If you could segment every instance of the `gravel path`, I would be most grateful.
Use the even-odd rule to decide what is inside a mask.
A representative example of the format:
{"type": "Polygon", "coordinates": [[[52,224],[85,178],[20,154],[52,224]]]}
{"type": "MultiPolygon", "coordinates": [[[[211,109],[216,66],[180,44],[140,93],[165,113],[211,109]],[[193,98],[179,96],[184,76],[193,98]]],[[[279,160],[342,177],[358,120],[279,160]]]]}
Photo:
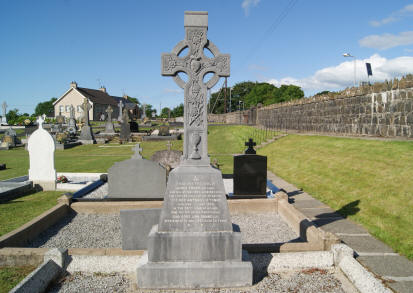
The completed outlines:
{"type": "Polygon", "coordinates": [[[93,191],[84,196],[83,198],[94,199],[103,199],[108,193],[108,183],[105,183],[93,191]]]}
{"type": "MultiPolygon", "coordinates": [[[[41,247],[80,248],[121,248],[121,237],[120,220],[119,215],[78,214],[72,213],[61,221],[42,233],[34,241],[29,244],[29,247],[41,247]]],[[[232,215],[232,221],[240,226],[244,243],[269,243],[286,242],[298,237],[291,229],[277,214],[271,213],[261,213],[263,214],[246,215],[244,214],[232,215]]]]}
{"type": "MultiPolygon", "coordinates": [[[[213,293],[236,293],[241,292],[256,293],[279,292],[297,292],[316,293],[321,292],[340,293],[345,292],[342,287],[342,283],[336,278],[334,270],[323,270],[311,269],[309,270],[299,271],[280,274],[270,274],[262,279],[252,287],[242,288],[203,289],[201,290],[142,290],[138,289],[133,284],[133,292],[146,292],[171,293],[178,292],[182,293],[186,292],[213,293]]],[[[50,289],[49,293],[66,292],[126,292],[131,290],[131,281],[127,276],[114,274],[110,275],[98,274],[83,274],[77,273],[66,277],[62,282],[57,284],[50,289]]]]}

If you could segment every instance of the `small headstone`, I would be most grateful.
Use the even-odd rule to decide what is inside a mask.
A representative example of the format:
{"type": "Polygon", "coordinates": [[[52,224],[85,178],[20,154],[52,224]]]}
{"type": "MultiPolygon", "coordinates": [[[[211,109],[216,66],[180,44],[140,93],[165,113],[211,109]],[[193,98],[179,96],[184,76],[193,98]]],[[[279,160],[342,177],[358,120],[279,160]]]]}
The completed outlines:
{"type": "Polygon", "coordinates": [[[6,102],[3,102],[2,105],[2,110],[1,125],[7,125],[7,119],[6,115],[7,111],[7,106],[8,106],[6,102]]]}
{"type": "Polygon", "coordinates": [[[4,136],[2,140],[3,143],[7,143],[9,145],[6,147],[15,147],[17,143],[17,135],[15,131],[10,127],[6,130],[4,136]]]}
{"type": "Polygon", "coordinates": [[[70,116],[68,124],[67,130],[72,137],[76,135],[77,129],[76,121],[75,116],[75,109],[73,105],[71,105],[70,108],[70,116]]]}
{"type": "Polygon", "coordinates": [[[6,168],[6,164],[0,164],[0,170],[5,170],[6,168]]]}
{"type": "Polygon", "coordinates": [[[81,133],[79,137],[79,141],[83,144],[91,144],[95,143],[95,140],[93,134],[92,127],[90,126],[89,117],[89,111],[92,107],[89,103],[87,98],[85,98],[83,103],[82,106],[83,113],[84,123],[83,127],[81,129],[81,133]]]}
{"type": "Polygon", "coordinates": [[[181,151],[175,150],[171,150],[171,143],[169,140],[167,146],[168,149],[159,151],[156,152],[152,155],[151,160],[157,162],[167,169],[173,169],[179,166],[183,153],[181,151]]]}
{"type": "Polygon", "coordinates": [[[166,188],[166,169],[157,163],[149,160],[143,159],[140,153],[142,150],[138,144],[134,148],[135,153],[131,159],[115,163],[108,171],[108,182],[109,190],[107,198],[138,199],[162,199],[164,196],[166,188]]]}
{"type": "Polygon", "coordinates": [[[160,125],[159,128],[159,135],[162,136],[168,136],[170,135],[169,130],[169,126],[167,125],[160,125]]]}
{"type": "Polygon", "coordinates": [[[130,121],[128,113],[128,111],[125,107],[123,110],[121,126],[120,135],[120,140],[123,141],[129,141],[130,135],[131,134],[129,121],[130,121]]]}
{"type": "Polygon", "coordinates": [[[139,127],[138,123],[134,120],[133,120],[129,122],[130,126],[130,131],[133,132],[139,132],[139,127]]]}
{"type": "Polygon", "coordinates": [[[123,103],[122,100],[120,100],[118,106],[119,110],[118,121],[121,122],[122,122],[123,107],[123,103]]]}
{"type": "Polygon", "coordinates": [[[61,113],[60,111],[58,116],[56,116],[56,123],[61,125],[62,124],[66,123],[65,122],[65,118],[61,113]]]}
{"type": "Polygon", "coordinates": [[[256,152],[253,147],[257,144],[251,139],[244,144],[249,147],[248,148],[243,155],[234,156],[233,196],[248,197],[266,197],[267,183],[267,157],[265,156],[256,155],[256,152]]]}
{"type": "Polygon", "coordinates": [[[114,126],[112,120],[112,116],[113,110],[111,106],[109,105],[106,110],[107,115],[107,119],[105,125],[105,129],[104,133],[107,134],[115,134],[115,131],[114,126]]]}
{"type": "Polygon", "coordinates": [[[47,131],[43,129],[43,124],[45,117],[43,114],[43,117],[38,117],[37,121],[39,126],[37,130],[33,132],[28,141],[28,148],[30,160],[29,179],[35,184],[39,185],[45,190],[55,190],[56,186],[56,171],[54,165],[54,161],[55,143],[51,135],[47,131]]]}

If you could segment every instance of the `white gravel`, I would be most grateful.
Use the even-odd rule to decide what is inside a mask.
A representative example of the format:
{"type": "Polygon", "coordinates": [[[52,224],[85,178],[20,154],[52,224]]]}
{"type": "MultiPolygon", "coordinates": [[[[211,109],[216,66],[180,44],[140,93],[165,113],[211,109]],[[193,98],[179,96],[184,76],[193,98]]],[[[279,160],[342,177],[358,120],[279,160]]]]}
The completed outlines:
{"type": "MultiPolygon", "coordinates": [[[[342,283],[337,279],[335,270],[325,270],[311,269],[309,270],[298,271],[279,274],[271,274],[255,282],[252,287],[240,288],[218,288],[195,290],[148,290],[138,289],[133,283],[133,292],[148,292],[171,293],[178,292],[182,293],[186,292],[219,293],[236,293],[241,292],[256,293],[279,292],[299,292],[314,293],[323,292],[338,293],[345,292],[342,287],[342,283]]],[[[83,274],[77,273],[72,275],[68,276],[59,283],[51,288],[49,292],[57,293],[58,292],[126,292],[130,290],[132,281],[126,276],[118,274],[105,275],[103,274],[83,274]]]]}
{"type": "MultiPolygon", "coordinates": [[[[61,221],[40,234],[36,239],[29,244],[29,247],[46,247],[51,248],[55,247],[64,248],[121,248],[121,234],[120,219],[119,215],[107,214],[103,215],[91,214],[79,214],[71,213],[61,221]]],[[[277,214],[271,213],[262,213],[260,214],[247,215],[243,214],[231,215],[232,221],[240,226],[242,234],[243,243],[272,243],[287,242],[298,237],[287,224],[277,214]]]]}

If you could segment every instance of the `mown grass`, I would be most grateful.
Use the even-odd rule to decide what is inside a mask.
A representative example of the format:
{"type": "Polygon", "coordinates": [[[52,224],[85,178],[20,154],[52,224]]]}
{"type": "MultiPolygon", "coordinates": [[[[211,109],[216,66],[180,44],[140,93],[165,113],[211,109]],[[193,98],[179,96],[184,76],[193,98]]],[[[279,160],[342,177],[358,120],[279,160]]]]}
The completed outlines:
{"type": "Polygon", "coordinates": [[[30,273],[36,268],[32,266],[24,266],[22,267],[0,267],[0,291],[1,293],[6,292],[8,292],[13,288],[30,273]]]}
{"type": "Polygon", "coordinates": [[[24,196],[11,201],[0,203],[0,236],[5,234],[19,227],[23,224],[31,220],[45,211],[51,208],[57,204],[57,198],[63,193],[60,191],[49,191],[45,192],[39,192],[24,196]]]}
{"type": "Polygon", "coordinates": [[[366,227],[371,234],[391,246],[396,251],[413,260],[413,186],[413,141],[397,142],[314,136],[306,136],[290,135],[264,147],[257,153],[268,156],[268,166],[270,170],[289,182],[304,190],[334,209],[338,210],[352,203],[357,203],[358,212],[352,215],[342,211],[347,216],[366,227]]]}

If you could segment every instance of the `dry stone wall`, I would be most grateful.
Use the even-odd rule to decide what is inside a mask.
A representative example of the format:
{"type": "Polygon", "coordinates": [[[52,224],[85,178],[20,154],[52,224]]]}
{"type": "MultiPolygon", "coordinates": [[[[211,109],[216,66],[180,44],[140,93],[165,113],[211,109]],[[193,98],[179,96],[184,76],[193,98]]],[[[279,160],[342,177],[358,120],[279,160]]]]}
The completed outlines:
{"type": "MultiPolygon", "coordinates": [[[[372,136],[413,138],[413,75],[407,75],[401,79],[362,87],[347,89],[339,93],[309,98],[272,105],[258,109],[255,124],[283,130],[289,130],[301,132],[322,133],[345,135],[363,135],[372,136]]],[[[219,117],[229,124],[227,117],[219,117]]],[[[236,116],[238,112],[230,113],[236,116]]]]}

